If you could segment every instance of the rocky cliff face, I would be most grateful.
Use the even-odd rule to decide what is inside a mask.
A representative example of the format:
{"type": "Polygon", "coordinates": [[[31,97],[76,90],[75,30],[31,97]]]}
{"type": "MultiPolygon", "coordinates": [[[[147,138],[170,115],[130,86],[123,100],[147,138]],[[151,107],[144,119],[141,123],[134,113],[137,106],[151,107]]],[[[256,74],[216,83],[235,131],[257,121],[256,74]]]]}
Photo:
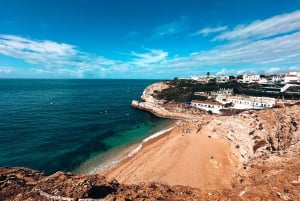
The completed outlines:
{"type": "Polygon", "coordinates": [[[300,120],[300,106],[296,105],[291,107],[270,109],[258,111],[246,111],[234,116],[223,116],[214,118],[206,127],[213,131],[214,136],[224,138],[231,146],[234,153],[239,157],[243,164],[247,164],[250,159],[261,156],[267,156],[271,154],[282,153],[286,151],[291,150],[299,145],[300,141],[300,130],[299,126],[300,120]]]}
{"type": "Polygon", "coordinates": [[[163,100],[157,100],[155,97],[156,94],[169,87],[168,83],[162,82],[158,82],[160,83],[155,83],[147,87],[144,91],[141,97],[142,102],[136,101],[138,100],[133,100],[131,104],[134,107],[139,109],[148,111],[159,117],[175,119],[198,119],[200,114],[207,114],[207,112],[194,107],[191,107],[185,104],[167,103],[163,100]]]}

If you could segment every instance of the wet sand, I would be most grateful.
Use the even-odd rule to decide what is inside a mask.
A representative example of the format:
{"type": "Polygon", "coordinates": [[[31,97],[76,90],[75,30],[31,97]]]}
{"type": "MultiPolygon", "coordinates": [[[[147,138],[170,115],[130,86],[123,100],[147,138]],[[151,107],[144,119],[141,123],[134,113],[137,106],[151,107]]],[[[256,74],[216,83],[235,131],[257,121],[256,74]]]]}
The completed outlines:
{"type": "Polygon", "coordinates": [[[163,135],[149,141],[143,144],[143,148],[135,155],[123,161],[116,167],[105,173],[105,177],[117,179],[119,182],[129,184],[137,184],[143,182],[156,182],[165,183],[171,185],[181,185],[199,188],[214,189],[231,188],[231,179],[235,172],[238,161],[231,153],[230,146],[220,139],[210,137],[210,131],[204,125],[200,130],[197,123],[188,122],[190,123],[182,123],[178,125],[172,130],[163,135]]]}

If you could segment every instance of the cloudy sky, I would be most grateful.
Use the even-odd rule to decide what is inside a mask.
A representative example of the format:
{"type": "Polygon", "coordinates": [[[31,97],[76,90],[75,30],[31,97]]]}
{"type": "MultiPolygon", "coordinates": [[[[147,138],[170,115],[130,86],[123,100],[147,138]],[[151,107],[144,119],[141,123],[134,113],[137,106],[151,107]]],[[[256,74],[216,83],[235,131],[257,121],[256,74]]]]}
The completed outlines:
{"type": "Polygon", "coordinates": [[[137,78],[171,79],[175,77],[188,77],[192,75],[204,75],[208,71],[216,75],[235,75],[248,72],[269,74],[300,70],[300,0],[192,0],[41,0],[0,0],[0,78],[124,78],[128,79],[137,78]]]}

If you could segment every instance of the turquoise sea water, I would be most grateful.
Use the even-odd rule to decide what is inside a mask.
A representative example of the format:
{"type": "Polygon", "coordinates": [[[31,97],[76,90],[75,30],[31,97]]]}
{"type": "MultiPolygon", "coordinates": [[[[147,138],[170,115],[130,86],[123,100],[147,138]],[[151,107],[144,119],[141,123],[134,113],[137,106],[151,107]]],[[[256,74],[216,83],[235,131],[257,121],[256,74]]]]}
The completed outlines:
{"type": "Polygon", "coordinates": [[[132,99],[139,99],[145,87],[151,84],[155,80],[38,80],[16,79],[0,79],[0,166],[24,166],[52,173],[59,170],[72,171],[90,159],[101,156],[105,153],[128,144],[136,142],[158,130],[160,126],[165,124],[169,121],[158,118],[146,112],[135,109],[130,106],[132,99]]]}

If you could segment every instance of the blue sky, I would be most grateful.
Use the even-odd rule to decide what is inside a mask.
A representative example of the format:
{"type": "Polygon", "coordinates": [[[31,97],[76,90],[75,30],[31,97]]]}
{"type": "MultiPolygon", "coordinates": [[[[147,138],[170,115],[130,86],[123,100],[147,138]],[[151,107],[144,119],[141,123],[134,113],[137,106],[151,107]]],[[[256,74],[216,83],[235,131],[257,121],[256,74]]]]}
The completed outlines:
{"type": "Polygon", "coordinates": [[[300,70],[300,0],[292,0],[286,1],[276,0],[167,0],[58,0],[0,0],[0,78],[124,78],[128,79],[139,78],[170,79],[177,77],[188,77],[192,75],[204,75],[208,71],[215,75],[234,75],[251,72],[269,74],[300,70]]]}

